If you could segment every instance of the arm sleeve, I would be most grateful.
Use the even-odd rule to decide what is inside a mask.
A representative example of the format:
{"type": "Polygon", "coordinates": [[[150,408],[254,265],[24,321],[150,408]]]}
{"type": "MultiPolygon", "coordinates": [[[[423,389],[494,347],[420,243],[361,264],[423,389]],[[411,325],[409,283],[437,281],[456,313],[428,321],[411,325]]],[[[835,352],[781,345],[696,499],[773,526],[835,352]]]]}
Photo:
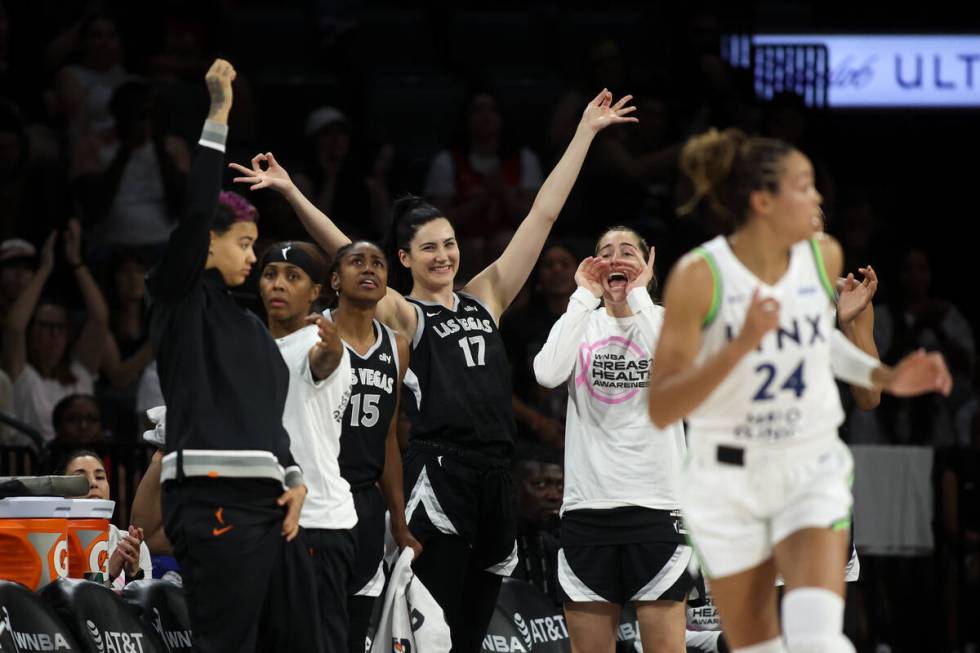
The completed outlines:
{"type": "Polygon", "coordinates": [[[541,350],[535,357],[533,363],[534,374],[538,383],[547,388],[554,388],[568,380],[574,369],[580,345],[592,311],[599,306],[600,300],[584,288],[579,287],[572,295],[565,313],[553,326],[546,341],[541,350]]]}
{"type": "Polygon", "coordinates": [[[832,369],[835,377],[850,384],[867,389],[873,389],[872,372],[881,365],[880,361],[861,350],[855,345],[839,330],[835,328],[831,337],[831,359],[832,369]]]}
{"type": "Polygon", "coordinates": [[[200,278],[206,265],[209,245],[209,232],[212,226],[219,195],[224,164],[224,140],[227,134],[227,127],[206,121],[194,158],[188,178],[187,204],[178,226],[171,235],[164,255],[148,275],[147,286],[151,295],[165,301],[179,298],[188,292],[200,278]]]}
{"type": "MultiPolygon", "coordinates": [[[[663,319],[663,309],[655,304],[646,288],[634,288],[627,296],[627,301],[630,308],[635,317],[644,322],[653,333],[658,337],[662,327],[663,319]]],[[[652,350],[656,348],[654,343],[650,343],[652,350]]]]}

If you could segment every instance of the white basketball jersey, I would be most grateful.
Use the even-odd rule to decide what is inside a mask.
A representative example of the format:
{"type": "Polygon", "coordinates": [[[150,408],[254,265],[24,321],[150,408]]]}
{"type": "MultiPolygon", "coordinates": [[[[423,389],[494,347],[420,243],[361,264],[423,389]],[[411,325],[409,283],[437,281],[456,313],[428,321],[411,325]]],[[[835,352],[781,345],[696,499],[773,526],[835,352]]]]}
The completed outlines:
{"type": "Polygon", "coordinates": [[[703,329],[698,365],[721,350],[741,331],[754,291],[758,288],[762,296],[775,298],[780,304],[780,326],[764,336],[758,348],[744,356],[728,376],[689,417],[689,431],[692,441],[748,446],[755,444],[789,443],[833,435],[844,417],[831,367],[830,346],[836,315],[832,288],[823,266],[822,256],[816,241],[803,241],[792,247],[788,268],[783,277],[773,286],[763,283],[736,258],[725,237],[717,237],[696,250],[711,266],[714,279],[714,299],[703,329]]]}

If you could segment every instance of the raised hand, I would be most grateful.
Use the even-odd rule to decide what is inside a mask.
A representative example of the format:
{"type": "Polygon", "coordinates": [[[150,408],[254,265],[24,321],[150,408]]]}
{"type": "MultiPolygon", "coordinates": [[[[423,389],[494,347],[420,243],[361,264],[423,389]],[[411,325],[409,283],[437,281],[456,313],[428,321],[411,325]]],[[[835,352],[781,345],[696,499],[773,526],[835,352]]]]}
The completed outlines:
{"type": "Polygon", "coordinates": [[[327,319],[321,314],[312,314],[306,318],[307,324],[317,325],[319,341],[312,346],[309,352],[309,358],[310,366],[315,378],[319,380],[325,379],[332,374],[340,360],[343,352],[343,346],[335,323],[327,319]]]}
{"type": "Polygon", "coordinates": [[[232,83],[237,75],[235,69],[228,61],[221,59],[216,59],[205,75],[205,80],[210,97],[210,107],[208,119],[217,122],[226,123],[233,102],[232,83]]]}
{"type": "Polygon", "coordinates": [[[53,270],[55,262],[55,248],[58,235],[58,231],[52,231],[46,239],[42,247],[39,265],[39,272],[47,274],[53,270]]]}
{"type": "Polygon", "coordinates": [[[647,288],[652,280],[654,272],[655,249],[651,247],[647,262],[638,272],[639,264],[630,264],[634,269],[627,287],[627,294],[635,288],[647,288]]]}
{"type": "Polygon", "coordinates": [[[579,124],[597,132],[613,124],[638,122],[638,118],[627,115],[637,110],[634,106],[626,106],[628,102],[633,99],[631,95],[626,95],[613,105],[613,94],[604,88],[586,107],[579,124]]]}
{"type": "Polygon", "coordinates": [[[838,282],[838,291],[839,295],[837,307],[838,319],[843,324],[849,323],[868,307],[876,292],[878,284],[876,273],[870,265],[863,268],[859,268],[858,272],[863,276],[863,281],[858,282],[852,273],[838,282]]]}
{"type": "Polygon", "coordinates": [[[936,392],[948,397],[952,388],[952,379],[942,355],[937,352],[928,353],[921,349],[907,355],[892,369],[892,373],[885,386],[885,390],[894,395],[901,397],[909,397],[936,392]]]}
{"type": "Polygon", "coordinates": [[[242,175],[233,179],[235,183],[249,184],[251,191],[266,188],[271,188],[281,193],[285,192],[294,186],[288,172],[280,166],[271,152],[257,154],[251,161],[251,169],[236,163],[230,163],[229,167],[242,175]],[[261,167],[264,162],[267,168],[261,167]]]}
{"type": "Polygon", "coordinates": [[[780,303],[774,298],[762,298],[758,287],[754,292],[741,330],[736,338],[748,352],[758,346],[765,334],[777,328],[779,323],[780,303]]]}
{"type": "Polygon", "coordinates": [[[82,263],[81,246],[82,233],[80,222],[73,218],[68,221],[67,229],[63,233],[63,237],[65,256],[67,262],[73,269],[82,263]]]}
{"type": "Polygon", "coordinates": [[[580,264],[575,274],[574,280],[578,286],[586,289],[597,298],[602,297],[604,291],[603,280],[609,273],[609,263],[604,259],[593,257],[587,257],[580,264]]]}

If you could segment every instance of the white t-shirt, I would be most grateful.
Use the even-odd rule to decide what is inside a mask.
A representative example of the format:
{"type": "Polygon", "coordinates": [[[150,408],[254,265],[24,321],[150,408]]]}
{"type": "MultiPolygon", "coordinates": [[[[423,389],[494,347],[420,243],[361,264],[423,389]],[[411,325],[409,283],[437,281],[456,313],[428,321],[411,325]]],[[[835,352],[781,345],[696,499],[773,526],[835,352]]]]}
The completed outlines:
{"type": "MultiPolygon", "coordinates": [[[[123,171],[112,203],[104,220],[98,227],[103,242],[116,245],[136,246],[166,242],[177,224],[169,218],[161,167],[153,141],[149,141],[131,152],[123,171]]],[[[108,165],[117,154],[119,146],[115,144],[102,149],[100,153],[104,165],[108,165]]]]}
{"type": "Polygon", "coordinates": [[[648,417],[647,395],[653,355],[663,322],[663,308],[654,304],[645,289],[634,289],[627,297],[634,316],[623,318],[612,317],[599,304],[600,300],[582,287],[571,296],[566,312],[553,327],[545,344],[534,360],[534,370],[538,383],[546,387],[567,383],[569,395],[566,420],[564,497],[561,512],[576,509],[602,509],[631,506],[663,510],[678,510],[677,490],[679,473],[686,448],[683,424],[679,421],[662,430],[656,428],[648,417]]]}
{"type": "Polygon", "coordinates": [[[55,439],[55,432],[52,416],[53,410],[60,400],[72,394],[94,394],[94,383],[97,377],[77,360],[72,360],[70,368],[77,381],[72,384],[63,384],[55,379],[43,378],[34,367],[27,362],[14,384],[14,402],[17,418],[37,429],[47,443],[55,439]]]}
{"type": "MultiPolygon", "coordinates": [[[[441,150],[432,160],[425,181],[424,192],[425,196],[456,196],[456,174],[453,153],[449,150],[441,150]]],[[[537,191],[543,181],[540,163],[536,155],[529,149],[523,147],[520,151],[520,172],[519,189],[527,191],[537,191]]],[[[500,166],[500,159],[496,156],[488,156],[469,153],[469,162],[477,173],[486,176],[496,173],[500,166]]]]}
{"type": "Polygon", "coordinates": [[[300,523],[304,528],[331,529],[349,529],[356,525],[357,518],[349,485],[340,473],[338,458],[340,452],[341,422],[351,393],[350,360],[346,348],[342,346],[342,359],[329,378],[314,382],[309,364],[309,351],[319,340],[317,328],[312,324],[275,341],[291,374],[282,422],[290,436],[292,454],[302,468],[308,492],[301,512],[300,523]]]}

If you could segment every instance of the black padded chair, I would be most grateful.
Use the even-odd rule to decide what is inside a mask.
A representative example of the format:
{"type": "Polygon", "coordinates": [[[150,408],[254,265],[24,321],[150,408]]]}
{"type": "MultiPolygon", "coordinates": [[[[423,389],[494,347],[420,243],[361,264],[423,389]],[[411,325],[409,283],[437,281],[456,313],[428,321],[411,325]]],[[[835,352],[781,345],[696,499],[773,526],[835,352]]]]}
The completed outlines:
{"type": "Polygon", "coordinates": [[[45,650],[68,651],[81,651],[69,629],[56,615],[53,610],[38,598],[32,591],[17,583],[6,581],[0,581],[0,651],[41,651],[45,650]]]}
{"type": "Polygon", "coordinates": [[[160,636],[170,653],[193,651],[193,639],[188,610],[183,589],[170,582],[159,580],[141,580],[127,584],[121,596],[125,602],[136,609],[145,625],[152,629],[160,636]]]}
{"type": "Polygon", "coordinates": [[[98,583],[82,580],[60,579],[44,587],[39,593],[42,600],[51,607],[71,631],[79,645],[79,650],[88,653],[106,653],[110,651],[124,651],[128,653],[168,653],[166,646],[154,630],[144,625],[133,609],[108,588],[98,583]]]}

